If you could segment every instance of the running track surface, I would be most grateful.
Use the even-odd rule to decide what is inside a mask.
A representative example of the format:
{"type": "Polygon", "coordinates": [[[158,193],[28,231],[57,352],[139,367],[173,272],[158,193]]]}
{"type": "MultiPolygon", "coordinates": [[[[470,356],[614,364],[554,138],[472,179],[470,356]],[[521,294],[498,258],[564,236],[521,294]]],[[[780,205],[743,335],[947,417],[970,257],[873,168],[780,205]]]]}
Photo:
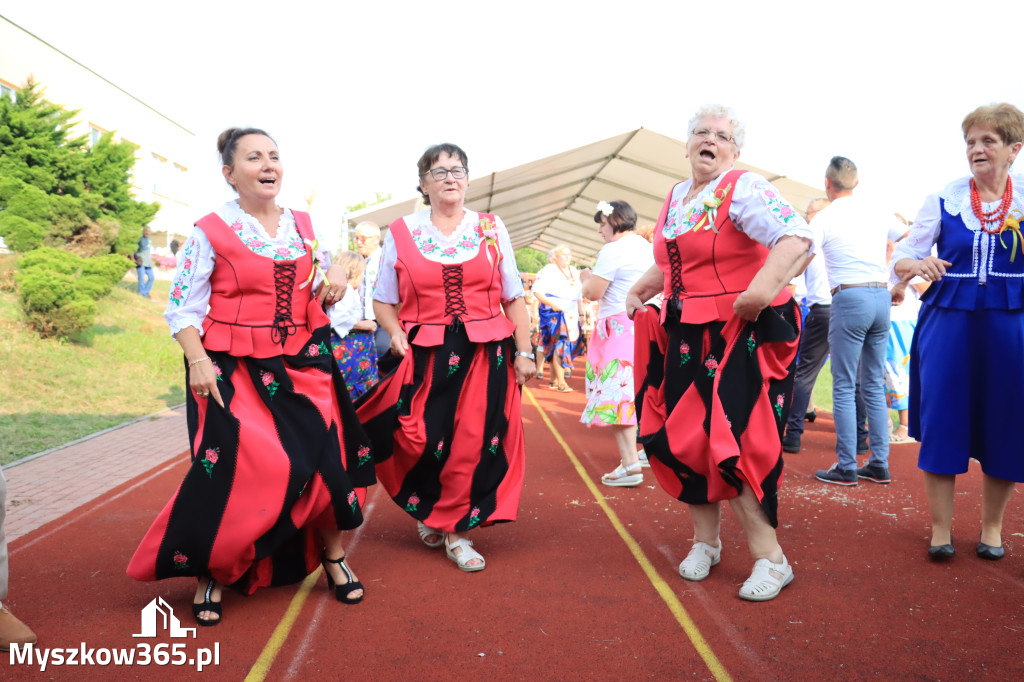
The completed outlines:
{"type": "MultiPolygon", "coordinates": [[[[367,586],[367,598],[357,606],[340,605],[328,592],[321,570],[300,585],[264,590],[249,598],[225,591],[223,624],[197,630],[197,637],[140,639],[140,609],[159,595],[172,607],[184,627],[196,627],[189,610],[194,584],[184,579],[140,584],[124,574],[135,545],[187,470],[187,454],[179,454],[12,541],[10,607],[39,634],[40,647],[101,649],[184,643],[187,656],[218,645],[220,662],[197,675],[190,666],[50,666],[43,672],[0,655],[0,680],[212,679],[217,680],[611,680],[634,679],[753,680],[1024,680],[1024,504],[1015,492],[1003,527],[1007,559],[989,563],[974,556],[980,521],[980,471],[975,467],[958,481],[954,541],[959,555],[942,566],[927,561],[928,513],[914,445],[894,446],[890,458],[893,484],[845,488],[817,483],[812,472],[835,461],[832,423],[827,416],[808,426],[801,454],[788,456],[780,500],[780,539],[797,577],[778,599],[767,603],[745,603],[736,594],[753,565],[733,514],[723,512],[723,560],[701,584],[682,581],[676,568],[690,548],[692,528],[685,506],[667,497],[647,470],[643,486],[626,490],[601,486],[600,475],[615,466],[614,442],[606,432],[577,423],[585,401],[578,370],[573,393],[559,394],[534,381],[523,395],[529,467],[518,522],[475,531],[471,536],[488,561],[486,571],[465,575],[439,551],[421,545],[413,522],[376,486],[368,494],[365,524],[346,538],[352,567],[367,586]]],[[[133,459],[145,421],[111,458],[133,459]]],[[[16,528],[19,505],[10,506],[7,518],[16,528]]],[[[49,496],[43,480],[34,495],[49,496]]],[[[16,481],[19,466],[6,471],[16,481]]]]}

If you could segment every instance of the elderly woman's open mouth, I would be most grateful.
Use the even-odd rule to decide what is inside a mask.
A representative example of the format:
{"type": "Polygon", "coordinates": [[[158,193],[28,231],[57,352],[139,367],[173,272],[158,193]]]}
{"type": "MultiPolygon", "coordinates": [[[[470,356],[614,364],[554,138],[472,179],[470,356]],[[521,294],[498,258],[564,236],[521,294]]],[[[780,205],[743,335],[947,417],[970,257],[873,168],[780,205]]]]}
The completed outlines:
{"type": "Polygon", "coordinates": [[[705,158],[711,160],[715,160],[716,157],[713,151],[709,149],[704,149],[700,151],[699,155],[701,158],[705,158]]]}

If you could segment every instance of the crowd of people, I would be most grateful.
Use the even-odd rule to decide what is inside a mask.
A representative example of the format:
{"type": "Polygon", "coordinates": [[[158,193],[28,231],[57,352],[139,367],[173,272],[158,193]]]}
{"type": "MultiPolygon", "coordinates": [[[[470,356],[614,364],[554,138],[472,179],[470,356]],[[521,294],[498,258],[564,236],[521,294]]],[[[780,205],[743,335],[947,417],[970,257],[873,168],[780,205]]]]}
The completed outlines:
{"type": "MultiPolygon", "coordinates": [[[[592,267],[575,268],[569,246],[557,246],[529,289],[524,289],[507,229],[499,216],[466,207],[470,159],[457,144],[434,144],[416,162],[423,208],[388,225],[360,224],[355,231],[356,252],[329,253],[308,214],[276,204],[285,172],[276,142],[263,130],[231,128],[218,138],[224,178],[238,196],[197,221],[180,251],[165,316],[183,353],[192,466],[130,559],[128,574],[142,581],[188,576],[197,582],[192,611],[200,626],[220,623],[224,585],[252,595],[259,587],[295,583],[322,566],[332,595],[345,604],[359,603],[366,591],[345,557],[344,532],[360,526],[366,489],[377,481],[416,524],[415,537],[468,573],[485,569],[477,529],[517,519],[526,455],[519,388],[550,373],[550,389],[565,393],[575,359],[585,352],[586,403],[579,421],[611,432],[618,460],[601,482],[614,488],[640,485],[646,465],[666,494],[688,505],[694,541],[678,570],[684,580],[704,581],[721,559],[722,501],[728,501],[746,538],[754,567],[738,595],[753,602],[774,599],[795,577],[777,533],[784,452],[798,452],[815,377],[831,356],[837,463],[814,476],[828,484],[889,483],[888,445],[917,441],[933,527],[927,556],[939,562],[955,556],[952,531],[955,481],[975,459],[983,471],[982,519],[975,553],[990,561],[1003,558],[1002,518],[1016,482],[1024,480],[1024,464],[1016,454],[1013,409],[1024,400],[1024,197],[1011,167],[1024,142],[1024,114],[1008,103],[979,107],[962,122],[970,173],[930,197],[910,226],[859,201],[855,163],[836,155],[825,170],[826,197],[810,203],[805,220],[762,175],[736,168],[746,131],[730,108],[704,106],[689,120],[686,154],[692,174],[671,189],[656,223],[638,231],[636,211],[626,201],[600,201],[594,209],[595,230],[604,242],[592,267]],[[801,276],[804,312],[789,284],[801,276]],[[899,423],[892,429],[888,409],[899,410],[899,423]]],[[[28,641],[32,631],[1,608],[0,642],[28,641]]],[[[148,295],[148,235],[138,243],[140,294],[148,295]]],[[[5,597],[6,555],[0,514],[0,598],[5,597]]]]}

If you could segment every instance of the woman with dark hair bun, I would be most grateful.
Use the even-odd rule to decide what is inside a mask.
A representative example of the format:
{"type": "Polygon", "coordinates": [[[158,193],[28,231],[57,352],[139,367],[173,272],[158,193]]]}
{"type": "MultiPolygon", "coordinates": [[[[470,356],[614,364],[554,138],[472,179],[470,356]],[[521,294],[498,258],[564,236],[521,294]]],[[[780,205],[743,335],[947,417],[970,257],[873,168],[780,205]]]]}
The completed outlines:
{"type": "Polygon", "coordinates": [[[303,579],[322,563],[337,600],[355,604],[363,599],[363,587],[346,564],[341,531],[360,526],[362,489],[375,482],[368,439],[361,429],[330,349],[330,323],[323,307],[340,301],[346,290],[346,274],[320,245],[308,214],[276,205],[284,170],[275,141],[260,129],[227,129],[218,140],[223,176],[239,196],[196,222],[182,250],[165,315],[173,336],[183,349],[188,392],[186,398],[192,464],[181,485],[142,540],[129,565],[128,574],[141,581],[187,576],[200,579],[192,609],[198,625],[210,626],[221,622],[221,585],[230,585],[249,595],[259,587],[294,583],[303,579]]]}
{"type": "Polygon", "coordinates": [[[394,501],[417,521],[418,537],[429,548],[445,547],[447,557],[466,573],[485,569],[485,560],[466,536],[471,529],[516,520],[525,467],[520,387],[535,371],[524,291],[507,231],[499,217],[465,208],[464,201],[469,182],[466,153],[454,144],[432,145],[418,161],[419,190],[429,208],[393,221],[383,242],[381,263],[373,296],[376,320],[391,336],[390,352],[400,363],[359,401],[358,414],[373,441],[379,479],[394,501]]]}
{"type": "Polygon", "coordinates": [[[630,289],[645,272],[654,265],[652,244],[635,233],[636,212],[628,203],[621,201],[600,201],[594,216],[599,234],[605,242],[599,253],[593,270],[585,269],[581,272],[582,294],[587,299],[599,301],[598,319],[587,350],[586,375],[587,404],[581,418],[583,424],[609,427],[615,437],[620,463],[613,471],[602,476],[602,484],[615,487],[634,487],[643,482],[642,465],[636,447],[636,430],[637,418],[634,397],[634,323],[626,313],[625,298],[630,289]]]}

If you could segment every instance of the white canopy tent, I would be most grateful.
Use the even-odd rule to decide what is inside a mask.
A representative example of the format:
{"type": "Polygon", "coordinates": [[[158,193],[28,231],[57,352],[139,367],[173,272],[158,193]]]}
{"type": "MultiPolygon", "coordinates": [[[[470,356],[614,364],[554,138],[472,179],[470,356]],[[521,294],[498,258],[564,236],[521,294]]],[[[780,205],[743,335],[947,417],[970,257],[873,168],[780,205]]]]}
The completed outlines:
{"type": "MultiPolygon", "coordinates": [[[[571,246],[575,262],[590,262],[603,244],[593,219],[598,201],[625,200],[638,212],[638,225],[655,222],[667,193],[676,182],[690,178],[690,165],[685,156],[685,143],[641,127],[636,130],[506,170],[472,178],[466,198],[466,206],[475,211],[494,213],[501,217],[509,231],[514,248],[531,247],[544,251],[563,243],[571,246]]],[[[347,216],[350,228],[367,219],[384,227],[394,220],[417,210],[419,196],[364,208],[347,216]]],[[[825,195],[822,190],[791,180],[782,175],[737,162],[736,167],[757,172],[773,183],[797,210],[803,211],[811,199],[825,195]]]]}

